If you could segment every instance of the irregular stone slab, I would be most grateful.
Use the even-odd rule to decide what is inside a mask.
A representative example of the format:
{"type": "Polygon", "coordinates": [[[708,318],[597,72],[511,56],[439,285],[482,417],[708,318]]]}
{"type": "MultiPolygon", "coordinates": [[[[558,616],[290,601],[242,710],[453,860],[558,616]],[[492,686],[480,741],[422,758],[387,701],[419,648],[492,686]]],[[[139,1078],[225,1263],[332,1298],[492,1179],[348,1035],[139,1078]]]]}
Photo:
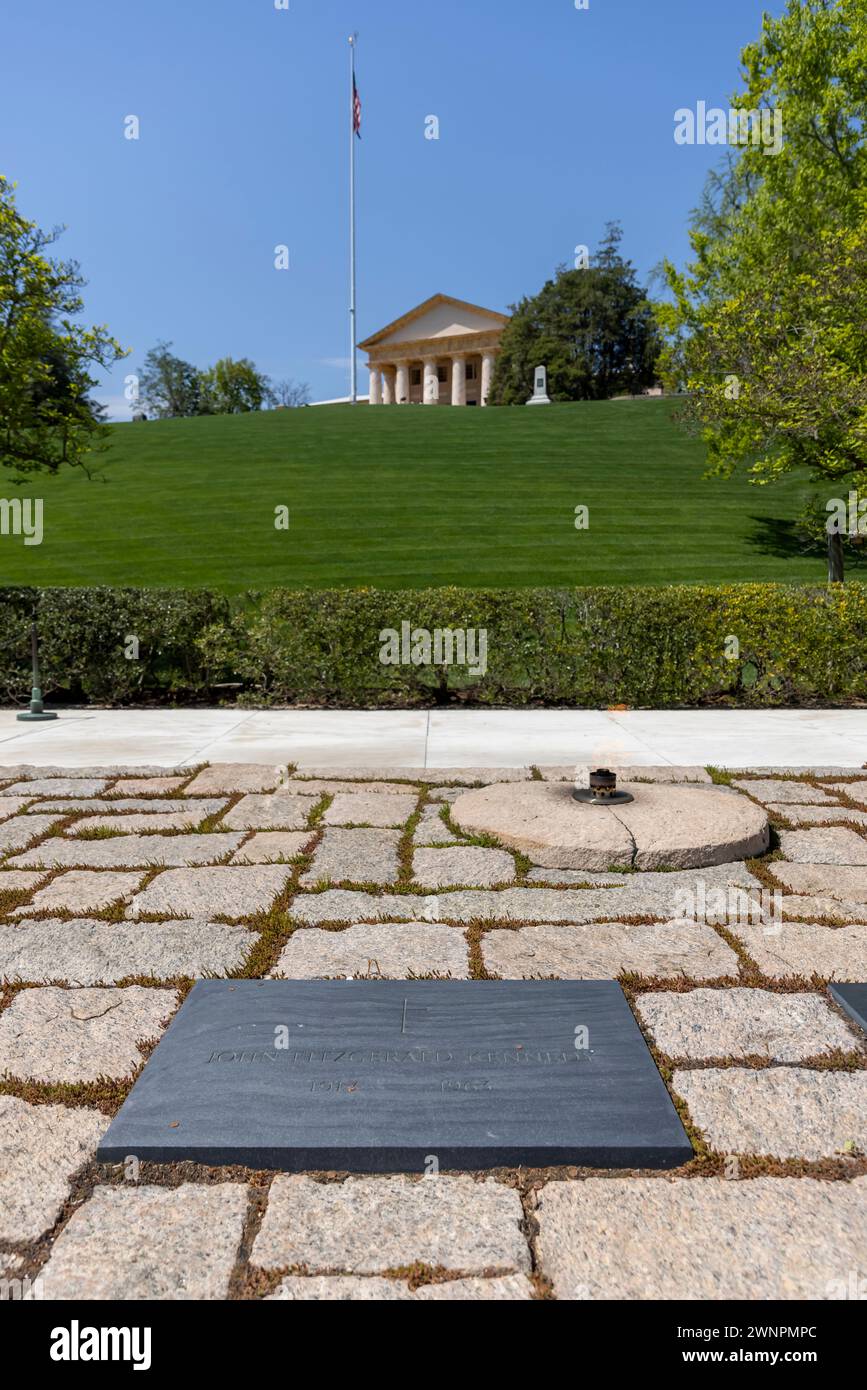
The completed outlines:
{"type": "Polygon", "coordinates": [[[263,795],[247,795],[223,817],[222,824],[233,829],[243,829],[300,830],[307,825],[310,813],[318,803],[319,797],[287,796],[280,793],[263,795]]]}
{"type": "Polygon", "coordinates": [[[533,777],[530,767],[494,768],[457,768],[367,767],[351,766],[338,769],[316,766],[299,766],[294,778],[317,778],[356,781],[386,780],[424,784],[452,783],[464,786],[482,783],[525,781],[533,777]]]}
{"type": "Polygon", "coordinates": [[[414,883],[421,887],[439,888],[455,885],[487,887],[510,882],[515,878],[516,871],[513,857],[504,851],[472,846],[460,846],[453,848],[440,849],[432,848],[415,850],[413,855],[414,883]]]}
{"type": "Polygon", "coordinates": [[[426,920],[438,921],[438,898],[428,900],[412,895],[383,894],[379,896],[356,890],[333,889],[314,894],[298,894],[291,904],[291,914],[295,920],[306,925],[316,925],[332,922],[376,922],[390,920],[409,921],[423,915],[429,910],[431,914],[426,920]]]}
{"type": "Polygon", "coordinates": [[[13,767],[0,768],[0,778],[31,781],[47,778],[69,780],[78,782],[84,779],[105,779],[113,781],[122,775],[128,777],[145,777],[182,774],[188,777],[190,773],[188,769],[178,767],[168,768],[156,765],[144,766],[97,766],[74,768],[46,765],[21,764],[13,767]]]}
{"type": "MultiPolygon", "coordinates": [[[[608,768],[616,773],[618,782],[631,783],[635,782],[668,784],[687,783],[712,784],[712,779],[704,767],[698,766],[659,765],[655,766],[605,764],[608,768]]],[[[568,764],[564,765],[540,765],[538,770],[545,781],[575,783],[582,774],[588,774],[595,765],[585,764],[568,764]]]]}
{"type": "Polygon", "coordinates": [[[844,900],[828,897],[788,895],[782,898],[783,917],[788,920],[798,920],[812,922],[822,918],[833,918],[835,922],[850,923],[867,922],[867,903],[848,902],[844,900]]]}
{"type": "Polygon", "coordinates": [[[187,795],[199,795],[270,792],[288,780],[288,768],[283,766],[238,763],[234,764],[213,764],[202,770],[185,789],[187,795]]]}
{"type": "Polygon", "coordinates": [[[665,976],[705,979],[738,975],[738,956],[709,925],[691,923],[630,925],[612,923],[589,926],[557,925],[528,926],[517,930],[493,930],[481,937],[485,969],[505,979],[549,977],[573,979],[611,979],[625,972],[646,976],[665,976]]]}
{"type": "Polygon", "coordinates": [[[413,836],[413,843],[418,846],[448,845],[457,843],[456,838],[444,823],[439,813],[439,807],[425,806],[422,811],[420,819],[413,836]]]}
{"type": "Polygon", "coordinates": [[[98,1139],[108,1125],[108,1118],[95,1110],[75,1109],[59,1105],[31,1105],[11,1096],[0,1095],[0,1240],[10,1243],[34,1241],[53,1226],[69,1194],[71,1180],[77,1170],[93,1159],[98,1139]]]}
{"type": "Polygon", "coordinates": [[[855,801],[867,804],[867,780],[860,780],[852,782],[837,782],[830,785],[829,790],[837,793],[841,793],[855,801]]]}
{"type": "Polygon", "coordinates": [[[556,886],[622,886],[629,882],[629,878],[622,872],[591,873],[590,871],[565,869],[535,868],[526,873],[526,883],[537,885],[556,886]]]}
{"type": "Polygon", "coordinates": [[[68,777],[44,777],[15,783],[0,790],[0,797],[13,796],[35,797],[40,796],[89,797],[97,795],[105,790],[109,781],[99,778],[68,777]]]}
{"type": "Polygon", "coordinates": [[[5,821],[9,819],[31,803],[32,799],[26,796],[20,797],[4,796],[0,801],[0,821],[5,821]]]}
{"type": "Polygon", "coordinates": [[[200,798],[188,800],[164,798],[147,798],[119,797],[114,799],[108,798],[92,798],[77,800],[58,798],[33,802],[29,812],[50,812],[66,814],[78,812],[89,812],[107,815],[122,812],[132,812],[161,814],[183,812],[201,819],[206,815],[215,814],[227,804],[227,798],[200,798]]]}
{"type": "Polygon", "coordinates": [[[818,865],[775,861],[770,867],[775,877],[788,888],[797,893],[826,895],[843,900],[867,903],[867,868],[827,865],[818,865]]]}
{"type": "Polygon", "coordinates": [[[430,788],[429,793],[429,798],[434,801],[452,804],[460,796],[464,794],[465,787],[439,787],[435,786],[430,788]]]}
{"type": "Polygon", "coordinates": [[[795,803],[802,805],[813,803],[835,804],[835,800],[824,790],[814,787],[805,781],[766,779],[739,779],[732,782],[734,787],[747,793],[764,803],[795,803]]]}
{"type": "Polygon", "coordinates": [[[323,816],[323,824],[337,826],[353,824],[380,827],[395,827],[403,825],[416,808],[417,798],[414,793],[392,794],[337,794],[323,816]]]}
{"type": "Polygon", "coordinates": [[[61,909],[76,912],[85,912],[103,909],[114,903],[128,901],[142,881],[143,875],[139,873],[104,871],[77,870],[60,874],[34,896],[30,904],[13,910],[9,915],[14,917],[51,912],[61,909]]]}
{"type": "Polygon", "coordinates": [[[560,1299],[639,1300],[811,1300],[845,1296],[846,1271],[861,1269],[867,1229],[867,1178],[835,1183],[804,1178],[767,1177],[748,1180],[639,1178],[552,1182],[542,1189],[537,1212],[541,1271],[551,1280],[560,1299]]]}
{"type": "Polygon", "coordinates": [[[829,986],[829,993],[835,1003],[845,1011],[862,1031],[867,1033],[867,984],[856,983],[837,985],[833,984],[829,986]]]}
{"type": "Polygon", "coordinates": [[[196,983],[165,1037],[150,1058],[97,1151],[101,1161],[119,1161],[129,1153],[157,1162],[186,1161],[299,1171],[423,1172],[434,1154],[442,1170],[568,1164],[623,1167],[672,1167],[692,1157],[692,1148],[621,989],[612,981],[551,982],[209,980],[196,983]]]}
{"type": "MultiPolygon", "coordinates": [[[[17,817],[0,825],[0,857],[7,855],[14,850],[21,850],[37,838],[43,835],[55,824],[57,817],[52,815],[27,815],[17,817]]],[[[10,863],[17,863],[17,860],[10,860],[10,863]]]]}
{"type": "Polygon", "coordinates": [[[48,840],[33,849],[12,858],[8,863],[17,867],[76,867],[109,868],[197,865],[211,864],[227,857],[239,847],[244,837],[242,833],[211,832],[206,834],[160,835],[131,835],[95,840],[56,838],[48,840]]]}
{"type": "Polygon", "coordinates": [[[173,978],[219,976],[241,968],[258,937],[242,927],[185,920],[160,923],[107,923],[92,919],[68,920],[47,919],[25,926],[0,926],[0,980],[36,982],[60,979],[74,986],[109,984],[131,977],[173,978]]]}
{"type": "Polygon", "coordinates": [[[465,979],[469,973],[468,948],[463,934],[457,928],[431,923],[410,922],[406,924],[370,925],[353,925],[340,932],[306,928],[295,931],[283,951],[272,975],[292,979],[337,978],[341,977],[402,979],[431,975],[465,979]]]}
{"type": "Polygon", "coordinates": [[[281,794],[308,794],[320,798],[324,795],[349,794],[406,794],[409,789],[405,782],[352,781],[328,779],[317,779],[301,780],[294,778],[281,789],[281,794]]]}
{"type": "Polygon", "coordinates": [[[126,913],[127,917],[136,918],[144,914],[199,918],[219,917],[237,919],[249,917],[268,909],[283,890],[291,877],[291,869],[278,865],[230,866],[191,869],[170,869],[157,876],[143,891],[135,895],[126,913]]]}
{"type": "Polygon", "coordinates": [[[331,829],[326,830],[314,855],[312,866],[301,876],[300,883],[304,886],[313,887],[323,883],[354,882],[384,884],[395,883],[400,873],[399,850],[401,835],[399,830],[359,829],[331,829]]]}
{"type": "Polygon", "coordinates": [[[793,976],[810,977],[815,974],[825,979],[831,978],[854,981],[867,977],[867,925],[833,928],[786,920],[778,934],[757,925],[736,925],[731,929],[766,976],[777,979],[793,976]]]}
{"type": "Polygon", "coordinates": [[[836,1072],[787,1067],[775,1067],[756,1071],[739,1068],[675,1071],[673,1088],[689,1106],[691,1118],[715,1150],[723,1153],[817,1160],[867,1148],[867,1072],[836,1072]]]}
{"type": "Polygon", "coordinates": [[[491,1179],[478,1182],[467,1176],[441,1176],[417,1181],[404,1176],[351,1178],[342,1183],[318,1183],[304,1176],[277,1177],[272,1185],[268,1207],[251,1254],[251,1263],[264,1269],[303,1265],[312,1270],[341,1270],[353,1273],[375,1273],[419,1263],[441,1268],[468,1271],[495,1269],[529,1272],[529,1252],[521,1229],[523,1213],[517,1191],[491,1179]]]}
{"type": "Polygon", "coordinates": [[[11,869],[0,870],[0,892],[13,892],[28,891],[35,887],[45,879],[46,875],[45,871],[31,871],[11,869]]]}
{"type": "Polygon", "coordinates": [[[288,862],[303,854],[312,841],[315,832],[308,830],[297,832],[259,832],[255,834],[237,850],[230,860],[232,864],[254,864],[288,862]]]}
{"type": "Polygon", "coordinates": [[[749,777],[763,779],[776,776],[785,777],[824,779],[828,780],[855,774],[858,769],[853,766],[818,766],[782,765],[774,766],[739,768],[728,768],[727,770],[732,777],[749,777]]]}
{"type": "Polygon", "coordinates": [[[766,807],[771,813],[783,817],[795,826],[821,825],[830,822],[848,822],[854,824],[867,825],[867,811],[833,805],[823,806],[804,806],[776,803],[766,807]]]}
{"type": "Polygon", "coordinates": [[[834,827],[799,831],[789,831],[781,830],[779,835],[781,848],[785,857],[791,861],[808,864],[867,865],[867,839],[851,829],[834,827]]]}
{"type": "Polygon", "coordinates": [[[449,1280],[440,1283],[423,1285],[413,1292],[405,1282],[391,1278],[347,1275],[343,1276],[290,1276],[282,1280],[275,1293],[268,1296],[267,1301],[525,1301],[533,1299],[533,1287],[525,1275],[514,1275],[497,1278],[473,1278],[449,1280]]]}
{"type": "Polygon", "coordinates": [[[714,990],[700,988],[687,993],[641,994],[636,1001],[638,1012],[660,1050],[670,1057],[695,1059],[765,1057],[778,1062],[794,1062],[840,1049],[849,1053],[857,1048],[857,1040],[846,1025],[818,995],[804,993],[778,994],[754,988],[737,988],[714,990]]]}
{"type": "Polygon", "coordinates": [[[81,832],[104,829],[123,834],[144,833],[195,829],[209,814],[196,808],[179,812],[136,814],[103,814],[86,816],[71,826],[65,833],[71,836],[79,836],[81,832]]]}
{"type": "Polygon", "coordinates": [[[470,791],[453,803],[452,820],[465,834],[493,834],[503,843],[526,854],[532,862],[544,867],[602,870],[624,864],[640,869],[687,868],[716,865],[762,853],[769,847],[767,816],[756,804],[725,787],[630,785],[635,801],[612,808],[578,803],[573,800],[571,784],[534,782],[516,786],[490,787],[470,791]]]}
{"type": "Polygon", "coordinates": [[[177,1004],[177,995],[169,990],[131,986],[121,989],[72,989],[41,987],[20,991],[0,1016],[0,1074],[49,1082],[74,1082],[95,1081],[102,1077],[126,1078],[141,1065],[143,1058],[137,1045],[157,1038],[177,1004]]]}
{"type": "Polygon", "coordinates": [[[214,1300],[227,1298],[231,1275],[240,1246],[248,1200],[247,1187],[238,1183],[207,1185],[184,1183],[179,1188],[98,1186],[91,1197],[74,1215],[61,1233],[42,1272],[43,1297],[52,1300],[214,1300]]]}
{"type": "Polygon", "coordinates": [[[181,788],[188,779],[187,775],[179,776],[166,776],[144,777],[140,778],[128,777],[121,778],[110,787],[111,796],[124,795],[138,796],[171,792],[181,788]]]}

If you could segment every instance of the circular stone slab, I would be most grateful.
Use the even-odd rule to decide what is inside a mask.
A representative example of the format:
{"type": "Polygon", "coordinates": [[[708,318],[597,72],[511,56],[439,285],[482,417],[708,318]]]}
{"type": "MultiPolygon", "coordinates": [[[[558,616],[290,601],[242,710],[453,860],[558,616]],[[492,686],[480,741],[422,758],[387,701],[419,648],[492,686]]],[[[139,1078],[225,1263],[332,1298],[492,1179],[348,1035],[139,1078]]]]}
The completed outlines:
{"type": "Polygon", "coordinates": [[[726,787],[630,783],[634,802],[611,808],[575,802],[572,784],[531,781],[522,783],[497,784],[465,793],[452,804],[451,817],[464,833],[493,835],[505,845],[523,852],[536,866],[604,871],[614,864],[642,870],[708,867],[764,853],[770,844],[767,814],[748,798],[726,787]]]}

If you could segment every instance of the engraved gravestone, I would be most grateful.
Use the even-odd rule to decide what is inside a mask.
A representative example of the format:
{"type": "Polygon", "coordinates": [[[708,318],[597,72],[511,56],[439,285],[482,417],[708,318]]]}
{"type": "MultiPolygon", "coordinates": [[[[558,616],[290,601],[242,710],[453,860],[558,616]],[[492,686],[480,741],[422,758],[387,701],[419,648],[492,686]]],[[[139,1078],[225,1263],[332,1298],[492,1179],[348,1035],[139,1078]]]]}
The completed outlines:
{"type": "Polygon", "coordinates": [[[480,1169],[507,1165],[676,1166],[692,1157],[692,1148],[620,987],[612,981],[208,981],[197,982],[149,1060],[98,1148],[99,1160],[186,1160],[292,1171],[331,1170],[362,1172],[422,1171],[432,1155],[442,1168],[480,1169]]]}
{"type": "Polygon", "coordinates": [[[534,376],[534,394],[527,403],[530,406],[551,404],[547,388],[547,369],[544,365],[536,368],[534,376]]]}
{"type": "Polygon", "coordinates": [[[867,1032],[867,983],[853,983],[849,984],[830,984],[829,991],[832,999],[845,1010],[857,1025],[867,1032]]]}

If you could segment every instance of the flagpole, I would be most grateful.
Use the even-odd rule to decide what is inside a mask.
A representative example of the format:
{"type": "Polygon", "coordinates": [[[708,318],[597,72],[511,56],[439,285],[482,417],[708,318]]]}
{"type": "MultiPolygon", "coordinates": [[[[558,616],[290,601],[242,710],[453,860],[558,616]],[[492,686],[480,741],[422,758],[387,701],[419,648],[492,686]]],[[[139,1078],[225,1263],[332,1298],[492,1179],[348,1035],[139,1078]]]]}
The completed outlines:
{"type": "Polygon", "coordinates": [[[358,34],[354,33],[349,39],[351,57],[350,120],[349,124],[351,156],[350,161],[350,265],[351,281],[350,304],[350,351],[351,373],[351,404],[357,404],[356,311],[356,204],[355,181],[355,92],[356,88],[355,55],[358,34]]]}

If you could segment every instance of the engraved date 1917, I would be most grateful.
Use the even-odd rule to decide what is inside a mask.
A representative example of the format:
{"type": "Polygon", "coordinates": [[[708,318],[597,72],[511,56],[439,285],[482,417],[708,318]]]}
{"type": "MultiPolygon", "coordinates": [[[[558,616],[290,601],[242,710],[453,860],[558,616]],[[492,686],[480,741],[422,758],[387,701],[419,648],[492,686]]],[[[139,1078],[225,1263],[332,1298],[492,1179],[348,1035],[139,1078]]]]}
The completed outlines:
{"type": "Polygon", "coordinates": [[[359,1090],[359,1082],[355,1080],[346,1081],[316,1080],[311,1082],[310,1087],[311,1092],[317,1094],[324,1094],[328,1093],[335,1095],[339,1093],[351,1094],[359,1090]]]}

